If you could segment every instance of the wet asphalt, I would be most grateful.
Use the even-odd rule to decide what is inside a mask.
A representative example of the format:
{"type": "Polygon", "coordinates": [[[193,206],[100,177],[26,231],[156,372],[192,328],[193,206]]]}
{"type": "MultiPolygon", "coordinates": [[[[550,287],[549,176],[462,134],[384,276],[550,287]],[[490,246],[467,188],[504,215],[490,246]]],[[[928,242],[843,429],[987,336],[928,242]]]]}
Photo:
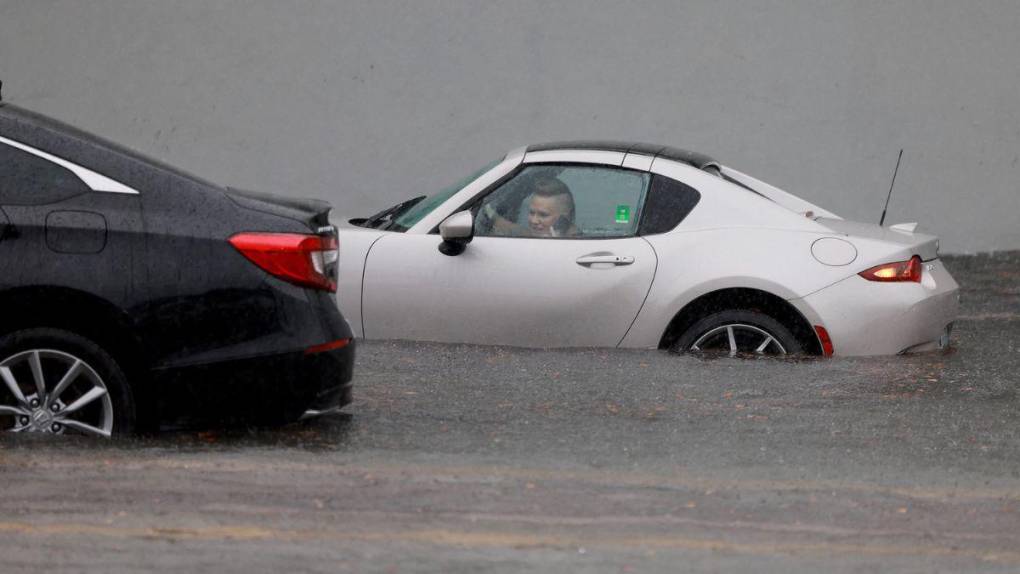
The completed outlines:
{"type": "Polygon", "coordinates": [[[963,309],[951,352],[903,357],[817,360],[709,360],[654,351],[546,350],[362,341],[358,351],[355,401],[343,414],[275,429],[190,430],[116,442],[76,439],[55,443],[39,437],[0,437],[0,572],[72,571],[301,572],[1020,572],[1020,252],[945,259],[963,287],[963,309]]]}

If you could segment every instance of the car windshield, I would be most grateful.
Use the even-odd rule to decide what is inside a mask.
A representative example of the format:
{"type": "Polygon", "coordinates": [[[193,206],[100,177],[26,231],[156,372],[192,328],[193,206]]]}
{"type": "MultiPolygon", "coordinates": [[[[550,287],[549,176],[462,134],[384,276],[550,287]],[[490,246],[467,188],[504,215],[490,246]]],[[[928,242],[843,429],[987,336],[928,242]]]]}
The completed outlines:
{"type": "Polygon", "coordinates": [[[387,230],[403,232],[416,224],[436,208],[480,176],[491,169],[504,159],[501,158],[488,164],[466,177],[436,193],[417,202],[409,209],[394,219],[386,228],[387,230]]]}

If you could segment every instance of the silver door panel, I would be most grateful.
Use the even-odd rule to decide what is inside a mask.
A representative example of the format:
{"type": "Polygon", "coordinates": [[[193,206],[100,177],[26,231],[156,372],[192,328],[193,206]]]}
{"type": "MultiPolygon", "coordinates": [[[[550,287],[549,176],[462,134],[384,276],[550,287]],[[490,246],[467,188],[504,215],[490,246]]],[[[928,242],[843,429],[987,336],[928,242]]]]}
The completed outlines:
{"type": "Polygon", "coordinates": [[[384,236],[371,249],[365,271],[363,305],[365,337],[375,339],[404,339],[540,347],[615,347],[626,333],[640,309],[652,281],[657,263],[654,251],[644,239],[566,240],[484,237],[475,238],[461,255],[451,257],[438,253],[439,237],[435,235],[393,235],[384,236]]]}

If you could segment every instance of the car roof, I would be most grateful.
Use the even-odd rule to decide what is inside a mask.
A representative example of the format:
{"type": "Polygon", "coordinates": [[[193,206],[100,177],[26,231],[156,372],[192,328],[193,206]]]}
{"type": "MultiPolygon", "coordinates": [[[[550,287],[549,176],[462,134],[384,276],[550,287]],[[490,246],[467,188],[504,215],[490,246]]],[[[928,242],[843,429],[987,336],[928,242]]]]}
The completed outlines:
{"type": "Polygon", "coordinates": [[[50,117],[4,101],[0,101],[0,116],[50,125],[54,125],[64,129],[74,129],[73,127],[58,121],[50,117]]]}
{"type": "Polygon", "coordinates": [[[111,162],[112,157],[126,158],[130,163],[140,163],[189,180],[202,185],[217,188],[221,187],[199,177],[112,141],[40,113],[5,102],[0,102],[0,134],[20,142],[122,181],[127,180],[120,162],[111,162]]]}
{"type": "Polygon", "coordinates": [[[531,145],[526,148],[528,152],[560,150],[571,149],[609,151],[646,154],[688,164],[699,169],[719,165],[716,160],[705,154],[659,144],[654,144],[635,142],[607,141],[597,140],[578,140],[572,141],[553,142],[531,145]]]}
{"type": "Polygon", "coordinates": [[[0,102],[0,118],[4,118],[45,129],[91,143],[99,143],[108,147],[117,148],[117,151],[130,151],[116,143],[80,129],[76,127],[43,114],[5,102],[0,102]]]}

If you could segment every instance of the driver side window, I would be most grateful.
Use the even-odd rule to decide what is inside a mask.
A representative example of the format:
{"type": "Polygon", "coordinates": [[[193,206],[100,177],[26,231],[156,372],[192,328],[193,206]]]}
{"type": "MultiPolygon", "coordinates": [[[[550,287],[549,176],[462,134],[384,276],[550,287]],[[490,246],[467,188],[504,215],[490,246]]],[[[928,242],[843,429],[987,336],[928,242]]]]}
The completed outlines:
{"type": "Polygon", "coordinates": [[[475,207],[475,236],[527,237],[534,238],[615,238],[635,235],[651,177],[649,173],[612,167],[583,164],[535,164],[527,166],[506,182],[483,198],[475,207]]]}

